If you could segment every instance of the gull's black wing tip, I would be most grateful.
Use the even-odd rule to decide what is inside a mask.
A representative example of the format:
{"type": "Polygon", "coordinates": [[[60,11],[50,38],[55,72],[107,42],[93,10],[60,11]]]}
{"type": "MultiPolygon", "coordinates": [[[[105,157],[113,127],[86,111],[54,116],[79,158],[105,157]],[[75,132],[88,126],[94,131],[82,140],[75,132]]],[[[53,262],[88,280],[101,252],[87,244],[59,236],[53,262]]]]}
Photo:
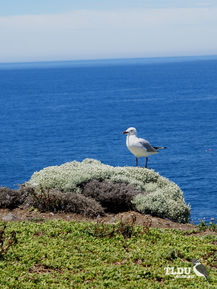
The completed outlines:
{"type": "Polygon", "coordinates": [[[167,147],[159,147],[153,146],[153,148],[157,150],[160,149],[167,149],[167,147]]]}

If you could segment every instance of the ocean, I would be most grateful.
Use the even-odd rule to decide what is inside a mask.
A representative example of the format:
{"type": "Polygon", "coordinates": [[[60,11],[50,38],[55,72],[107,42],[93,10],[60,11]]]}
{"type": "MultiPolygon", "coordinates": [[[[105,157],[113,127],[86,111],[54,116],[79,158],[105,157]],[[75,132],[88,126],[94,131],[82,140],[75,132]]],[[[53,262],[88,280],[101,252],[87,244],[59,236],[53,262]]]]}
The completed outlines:
{"type": "MultiPolygon", "coordinates": [[[[20,64],[0,64],[0,185],[14,188],[28,180],[34,172],[51,165],[57,165],[74,160],[80,161],[86,158],[95,158],[106,164],[117,166],[135,166],[135,158],[126,148],[125,137],[121,132],[132,126],[136,128],[139,136],[148,139],[154,146],[166,146],[167,148],[156,155],[150,156],[148,166],[178,184],[183,191],[186,202],[191,204],[191,219],[196,222],[204,217],[208,220],[217,217],[217,67],[217,59],[202,59],[186,58],[163,59],[159,58],[151,60],[138,59],[132,60],[114,60],[20,64]]],[[[145,159],[141,158],[139,162],[140,167],[145,165],[145,159]]]]}

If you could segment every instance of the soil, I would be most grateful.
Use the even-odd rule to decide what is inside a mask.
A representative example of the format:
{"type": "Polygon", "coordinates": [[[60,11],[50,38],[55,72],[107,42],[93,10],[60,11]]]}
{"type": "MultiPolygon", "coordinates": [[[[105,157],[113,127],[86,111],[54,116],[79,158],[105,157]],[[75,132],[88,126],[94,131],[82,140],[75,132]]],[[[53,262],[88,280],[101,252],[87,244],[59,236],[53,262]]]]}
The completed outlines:
{"type": "Polygon", "coordinates": [[[27,221],[42,222],[46,220],[62,219],[69,221],[73,220],[78,222],[87,221],[101,223],[109,223],[113,224],[119,221],[126,223],[144,226],[148,225],[153,228],[159,228],[176,229],[184,231],[188,231],[186,235],[202,235],[213,234],[217,235],[217,233],[212,231],[207,230],[200,232],[198,228],[192,224],[182,224],[170,221],[170,220],[149,216],[151,215],[144,215],[137,212],[131,211],[115,214],[107,214],[102,217],[92,218],[88,218],[78,214],[60,212],[56,213],[48,212],[42,213],[36,210],[16,208],[12,210],[8,209],[0,209],[0,220],[5,221],[27,221]]]}

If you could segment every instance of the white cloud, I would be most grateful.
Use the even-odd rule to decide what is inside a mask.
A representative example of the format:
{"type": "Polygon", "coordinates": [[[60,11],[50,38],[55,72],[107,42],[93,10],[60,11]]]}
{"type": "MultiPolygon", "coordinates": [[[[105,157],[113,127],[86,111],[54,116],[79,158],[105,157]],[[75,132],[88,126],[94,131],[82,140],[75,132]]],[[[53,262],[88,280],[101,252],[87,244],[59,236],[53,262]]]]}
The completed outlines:
{"type": "Polygon", "coordinates": [[[20,16],[0,17],[0,62],[15,61],[21,61],[75,59],[121,57],[127,57],[177,55],[185,55],[217,53],[217,16],[217,8],[175,8],[173,9],[155,9],[103,11],[93,11],[77,10],[70,13],[51,15],[28,15],[20,16]]]}

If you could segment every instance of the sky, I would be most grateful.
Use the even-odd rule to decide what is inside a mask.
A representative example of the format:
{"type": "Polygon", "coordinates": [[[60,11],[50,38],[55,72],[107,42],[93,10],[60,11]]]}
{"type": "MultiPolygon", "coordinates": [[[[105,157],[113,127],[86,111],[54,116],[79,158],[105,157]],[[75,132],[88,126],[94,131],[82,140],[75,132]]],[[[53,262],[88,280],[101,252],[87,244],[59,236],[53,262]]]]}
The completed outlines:
{"type": "Polygon", "coordinates": [[[0,62],[23,62],[69,60],[123,58],[156,57],[183,56],[212,55],[217,54],[217,0],[132,0],[82,0],[78,1],[72,0],[0,0],[0,62]]]}

